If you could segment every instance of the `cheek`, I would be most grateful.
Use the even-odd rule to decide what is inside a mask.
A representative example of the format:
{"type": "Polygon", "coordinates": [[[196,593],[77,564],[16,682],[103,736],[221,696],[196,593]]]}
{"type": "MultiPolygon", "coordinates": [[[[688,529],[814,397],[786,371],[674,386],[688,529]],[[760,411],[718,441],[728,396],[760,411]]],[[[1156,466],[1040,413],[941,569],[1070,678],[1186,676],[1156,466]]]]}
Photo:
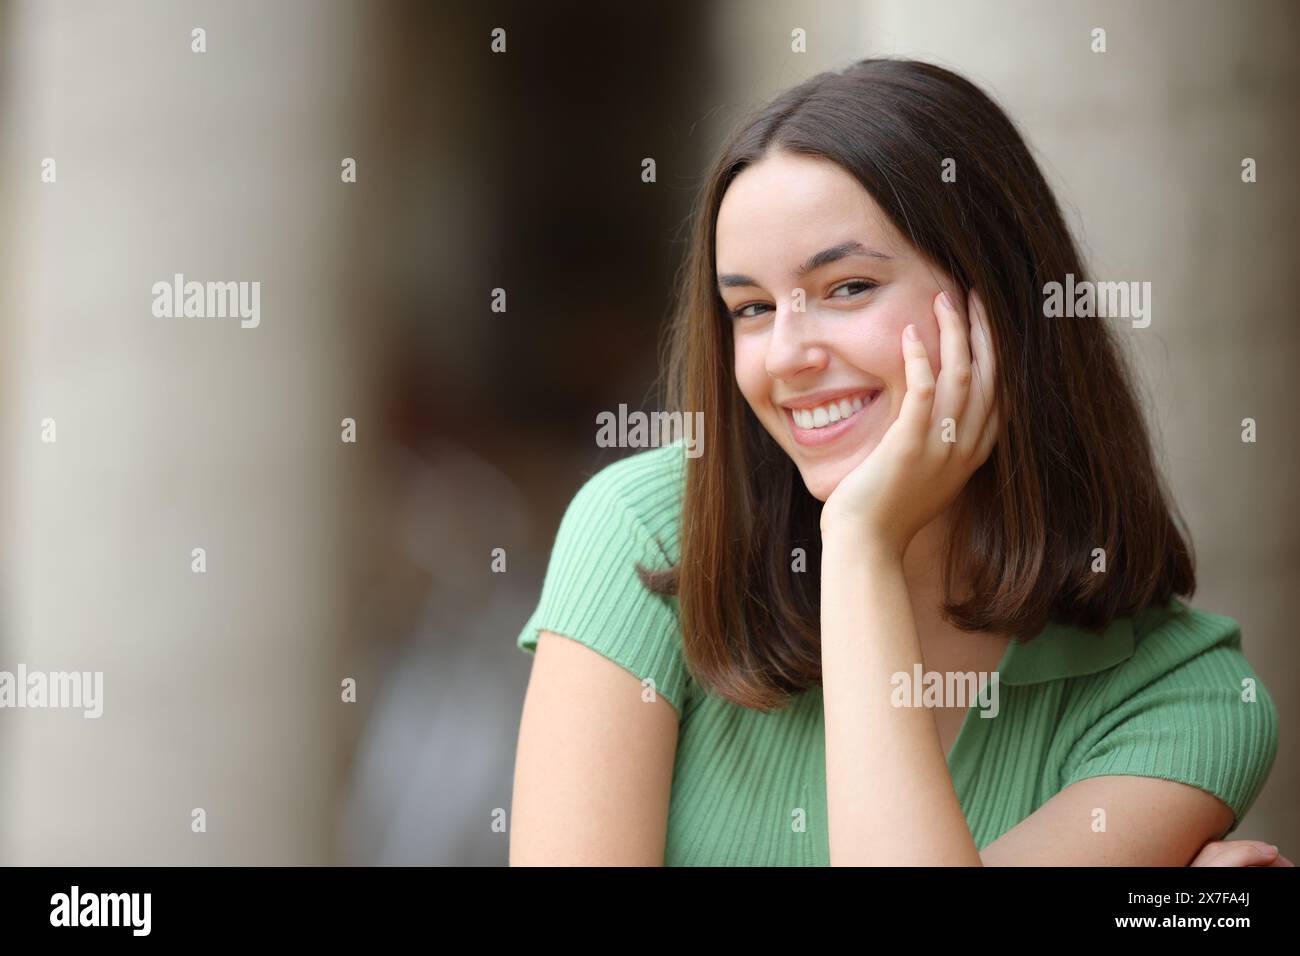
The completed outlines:
{"type": "Polygon", "coordinates": [[[906,389],[906,375],[902,350],[903,331],[908,324],[914,324],[926,349],[933,370],[937,376],[939,365],[939,325],[929,300],[923,297],[910,297],[905,301],[901,301],[877,312],[873,317],[873,328],[871,334],[871,348],[877,357],[878,368],[889,369],[888,382],[900,392],[906,389]]]}
{"type": "Polygon", "coordinates": [[[835,344],[836,351],[849,364],[883,381],[891,388],[902,385],[905,381],[901,342],[902,329],[912,320],[902,308],[873,310],[839,337],[835,344]]]}
{"type": "Polygon", "coordinates": [[[735,378],[738,387],[745,399],[752,405],[763,400],[769,393],[769,377],[766,371],[764,350],[760,343],[744,338],[738,338],[733,349],[735,378]]]}

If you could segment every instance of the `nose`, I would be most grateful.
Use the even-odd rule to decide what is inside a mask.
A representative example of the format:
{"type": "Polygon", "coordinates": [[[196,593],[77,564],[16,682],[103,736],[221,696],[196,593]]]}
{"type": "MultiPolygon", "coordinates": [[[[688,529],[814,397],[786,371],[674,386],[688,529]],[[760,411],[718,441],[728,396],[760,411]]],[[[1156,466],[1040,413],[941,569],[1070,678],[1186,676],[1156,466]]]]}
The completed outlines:
{"type": "Polygon", "coordinates": [[[813,321],[809,312],[794,312],[788,299],[785,303],[778,303],[769,340],[765,364],[768,374],[773,378],[790,379],[805,371],[823,368],[827,362],[827,353],[824,347],[818,345],[813,321]]]}

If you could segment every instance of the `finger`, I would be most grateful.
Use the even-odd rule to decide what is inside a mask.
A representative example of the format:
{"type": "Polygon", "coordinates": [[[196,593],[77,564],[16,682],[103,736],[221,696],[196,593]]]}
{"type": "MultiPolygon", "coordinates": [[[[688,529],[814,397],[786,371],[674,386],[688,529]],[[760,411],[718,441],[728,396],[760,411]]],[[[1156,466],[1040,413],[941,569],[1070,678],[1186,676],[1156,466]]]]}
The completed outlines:
{"type": "Polygon", "coordinates": [[[972,362],[967,317],[962,314],[946,292],[940,292],[932,304],[940,329],[940,369],[937,382],[933,418],[942,430],[944,440],[956,445],[962,433],[969,430],[974,431],[970,444],[974,444],[981,422],[967,430],[963,414],[970,389],[972,373],[972,362]]]}
{"type": "Polygon", "coordinates": [[[1215,865],[1215,861],[1232,845],[1219,841],[1214,841],[1204,845],[1194,858],[1187,866],[1192,867],[1205,867],[1215,865]]]}
{"type": "Polygon", "coordinates": [[[968,393],[966,406],[962,414],[962,421],[970,426],[964,429],[962,437],[967,443],[958,443],[961,451],[971,453],[981,461],[987,457],[987,452],[980,453],[987,443],[988,427],[995,398],[995,361],[988,324],[987,312],[977,292],[971,290],[969,297],[970,332],[972,360],[972,383],[968,393]]]}
{"type": "Polygon", "coordinates": [[[1241,867],[1248,866],[1252,862],[1259,862],[1259,857],[1254,849],[1246,849],[1236,845],[1221,849],[1216,848],[1213,852],[1207,853],[1203,851],[1191,862],[1190,867],[1241,867]]]}
{"type": "Polygon", "coordinates": [[[909,324],[903,332],[902,345],[905,367],[906,390],[898,418],[907,430],[923,445],[930,423],[936,387],[935,380],[926,349],[914,324],[909,324]]]}
{"type": "Polygon", "coordinates": [[[1255,841],[1219,841],[1206,846],[1190,866],[1225,867],[1239,867],[1266,866],[1272,863],[1278,855],[1276,847],[1255,841]]]}
{"type": "Polygon", "coordinates": [[[1215,860],[1225,856],[1233,860],[1239,860],[1244,857],[1253,860],[1251,864],[1233,863],[1214,865],[1259,865],[1264,861],[1270,861],[1278,855],[1278,848],[1264,841],[1254,840],[1220,840],[1206,844],[1201,853],[1215,860]]]}

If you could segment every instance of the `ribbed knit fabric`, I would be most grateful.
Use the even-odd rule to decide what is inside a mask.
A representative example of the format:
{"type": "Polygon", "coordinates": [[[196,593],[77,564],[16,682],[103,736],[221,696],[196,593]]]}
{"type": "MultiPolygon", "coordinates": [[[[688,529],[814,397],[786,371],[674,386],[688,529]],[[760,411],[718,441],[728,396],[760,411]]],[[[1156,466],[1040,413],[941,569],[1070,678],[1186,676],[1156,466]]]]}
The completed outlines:
{"type": "MultiPolygon", "coordinates": [[[[531,654],[541,629],[561,634],[594,649],[653,686],[679,714],[679,736],[672,786],[665,857],[666,865],[829,865],[822,689],[807,690],[781,711],[763,714],[703,693],[686,668],[675,599],[651,595],[640,583],[633,567],[665,568],[677,559],[684,457],[680,445],[670,445],[634,454],[602,469],[575,494],[559,529],[538,605],[516,642],[531,654]]],[[[977,846],[982,849],[1076,780],[1113,773],[1176,780],[1214,794],[1234,811],[1233,831],[1255,800],[1277,755],[1279,723],[1273,702],[1241,652],[1239,626],[1230,618],[1194,610],[1176,601],[1115,622],[1102,636],[1054,623],[1028,643],[1011,642],[999,667],[999,711],[991,720],[972,706],[947,759],[954,786],[977,846]]]]}

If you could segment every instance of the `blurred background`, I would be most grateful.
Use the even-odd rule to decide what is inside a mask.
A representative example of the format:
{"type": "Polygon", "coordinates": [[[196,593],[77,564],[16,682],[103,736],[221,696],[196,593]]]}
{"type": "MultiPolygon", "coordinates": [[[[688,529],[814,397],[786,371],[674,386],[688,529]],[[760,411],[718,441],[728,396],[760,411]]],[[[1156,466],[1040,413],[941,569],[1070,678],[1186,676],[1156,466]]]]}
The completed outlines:
{"type": "Polygon", "coordinates": [[[585,477],[624,452],[595,447],[595,413],[619,407],[655,409],[656,349],[669,308],[691,197],[728,129],[785,86],[869,55],[914,55],[961,71],[989,91],[1021,126],[1068,211],[1095,276],[1152,281],[1153,325],[1123,336],[1139,367],[1170,483],[1194,533],[1201,587],[1192,604],[1241,621],[1246,653],[1280,708],[1283,745],[1267,787],[1238,832],[1300,855],[1297,642],[1291,603],[1300,574],[1295,376],[1300,350],[1297,298],[1300,8],[1289,2],[841,2],[494,3],[490,2],[156,2],[0,2],[0,669],[103,671],[104,717],[87,721],[78,711],[0,710],[0,862],[22,864],[505,864],[508,836],[491,825],[510,805],[515,740],[530,661],[513,643],[536,600],[560,514],[585,477]],[[193,280],[261,281],[261,322],[153,318],[151,285],[178,272],[193,280]],[[1258,183],[1241,182],[1242,158],[1257,159],[1258,183]],[[1242,418],[1258,421],[1258,443],[1242,444],[1242,418]],[[507,573],[490,572],[493,548],[506,549],[507,573]],[[641,182],[642,158],[656,159],[657,182],[641,182]],[[1107,30],[1107,52],[1091,52],[1093,28],[1107,30]],[[791,52],[793,29],[806,30],[806,53],[791,52]],[[341,441],[342,419],[356,420],[356,442],[341,441]],[[191,831],[193,809],[205,810],[207,833],[191,831]],[[490,50],[495,27],[506,30],[505,53],[490,50]],[[356,679],[356,703],[340,699],[346,677],[356,679]],[[356,183],[341,181],[344,159],[356,160],[356,183]],[[190,569],[196,547],[206,549],[206,572],[190,569]],[[507,311],[492,311],[495,288],[507,290],[507,311]],[[57,441],[41,441],[44,419],[55,419],[57,441]],[[205,30],[206,52],[192,52],[194,28],[205,30]]]}

